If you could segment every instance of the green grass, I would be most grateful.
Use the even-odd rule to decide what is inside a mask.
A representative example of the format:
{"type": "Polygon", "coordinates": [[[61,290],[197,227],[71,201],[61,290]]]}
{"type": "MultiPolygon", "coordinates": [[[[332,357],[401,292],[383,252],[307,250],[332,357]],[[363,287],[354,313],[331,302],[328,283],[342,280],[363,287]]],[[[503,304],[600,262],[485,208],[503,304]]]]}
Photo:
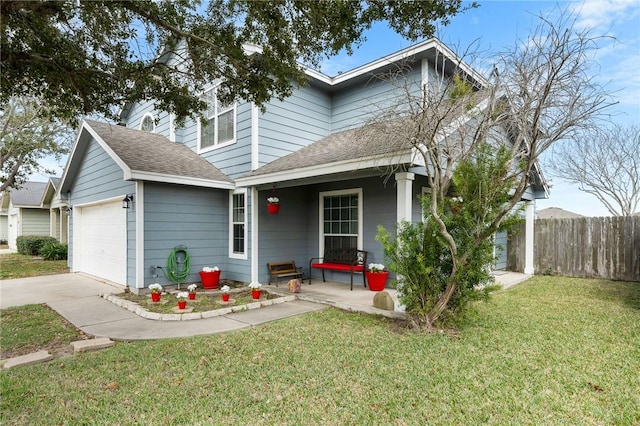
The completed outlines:
{"type": "Polygon", "coordinates": [[[0,279],[11,279],[28,277],[64,273],[70,272],[67,266],[67,260],[51,261],[46,261],[39,257],[24,255],[15,253],[5,254],[0,255],[0,279]]]}
{"type": "Polygon", "coordinates": [[[54,311],[45,305],[28,305],[1,310],[0,354],[2,359],[26,354],[40,350],[58,348],[63,345],[67,345],[73,341],[81,339],[82,333],[73,328],[54,311]]]}
{"type": "Polygon", "coordinates": [[[1,424],[140,424],[144,425],[213,424],[263,425],[278,424],[380,424],[443,424],[447,425],[494,424],[639,425],[640,421],[640,284],[550,277],[537,277],[510,290],[496,293],[490,302],[477,304],[457,336],[408,332],[398,327],[397,323],[375,317],[328,309],[229,334],[157,341],[122,343],[108,349],[59,359],[49,363],[8,370],[0,373],[1,424]]]}

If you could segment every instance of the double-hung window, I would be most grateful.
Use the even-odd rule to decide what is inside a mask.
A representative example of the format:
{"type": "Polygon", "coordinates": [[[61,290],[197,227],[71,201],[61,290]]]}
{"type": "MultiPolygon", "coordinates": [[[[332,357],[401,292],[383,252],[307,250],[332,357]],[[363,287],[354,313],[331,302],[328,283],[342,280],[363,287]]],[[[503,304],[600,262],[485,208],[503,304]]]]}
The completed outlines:
{"type": "Polygon", "coordinates": [[[362,193],[361,189],[355,189],[351,190],[347,190],[324,192],[320,193],[321,224],[320,249],[321,254],[326,249],[348,248],[359,249],[362,245],[362,230],[363,226],[362,207],[362,193]]]}
{"type": "Polygon", "coordinates": [[[205,112],[205,121],[200,121],[199,128],[199,137],[198,146],[200,151],[205,151],[216,147],[230,144],[235,142],[236,114],[235,104],[227,105],[221,104],[218,100],[215,87],[203,92],[202,98],[205,102],[207,106],[205,112]]]}
{"type": "Polygon", "coordinates": [[[247,215],[246,198],[246,190],[242,190],[231,193],[230,229],[230,257],[237,258],[246,258],[247,253],[246,252],[247,236],[246,231],[247,215]]]}

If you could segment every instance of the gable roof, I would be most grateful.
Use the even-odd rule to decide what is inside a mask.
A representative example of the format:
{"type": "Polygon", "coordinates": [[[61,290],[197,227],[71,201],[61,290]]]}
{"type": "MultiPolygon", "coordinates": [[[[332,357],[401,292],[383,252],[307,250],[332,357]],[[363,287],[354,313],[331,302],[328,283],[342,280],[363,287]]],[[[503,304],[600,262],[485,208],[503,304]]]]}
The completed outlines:
{"type": "Polygon", "coordinates": [[[97,121],[84,120],[80,129],[75,145],[67,163],[60,187],[61,192],[68,190],[82,159],[82,154],[92,139],[96,141],[123,171],[123,180],[138,180],[182,184],[186,185],[226,189],[234,189],[233,180],[189,148],[181,144],[172,142],[164,136],[139,130],[97,121]]]}
{"type": "Polygon", "coordinates": [[[14,207],[27,208],[38,208],[42,207],[42,201],[47,185],[45,182],[35,182],[29,181],[22,184],[19,189],[13,188],[8,189],[9,199],[14,207]]]}

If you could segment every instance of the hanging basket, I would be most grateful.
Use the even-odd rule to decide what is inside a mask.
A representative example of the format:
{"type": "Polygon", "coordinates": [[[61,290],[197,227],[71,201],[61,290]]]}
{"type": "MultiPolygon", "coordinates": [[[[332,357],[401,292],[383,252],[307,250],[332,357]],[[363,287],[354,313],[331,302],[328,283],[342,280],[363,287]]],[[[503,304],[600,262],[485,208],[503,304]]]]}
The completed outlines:
{"type": "Polygon", "coordinates": [[[280,208],[280,204],[269,203],[268,205],[267,203],[267,209],[270,215],[271,214],[278,214],[280,208]]]}

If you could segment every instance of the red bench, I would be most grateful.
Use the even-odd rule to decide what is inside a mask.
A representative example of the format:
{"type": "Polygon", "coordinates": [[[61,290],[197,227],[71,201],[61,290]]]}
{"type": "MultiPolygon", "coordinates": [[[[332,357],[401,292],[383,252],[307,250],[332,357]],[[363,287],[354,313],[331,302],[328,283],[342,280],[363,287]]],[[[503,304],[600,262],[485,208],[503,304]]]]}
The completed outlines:
{"type": "Polygon", "coordinates": [[[364,273],[366,265],[367,251],[355,249],[325,249],[324,256],[311,259],[309,263],[309,284],[311,284],[312,272],[313,268],[322,270],[322,274],[323,282],[326,282],[325,277],[325,270],[337,271],[350,273],[350,287],[353,291],[353,273],[361,273],[363,277],[363,285],[367,287],[364,273]]]}

